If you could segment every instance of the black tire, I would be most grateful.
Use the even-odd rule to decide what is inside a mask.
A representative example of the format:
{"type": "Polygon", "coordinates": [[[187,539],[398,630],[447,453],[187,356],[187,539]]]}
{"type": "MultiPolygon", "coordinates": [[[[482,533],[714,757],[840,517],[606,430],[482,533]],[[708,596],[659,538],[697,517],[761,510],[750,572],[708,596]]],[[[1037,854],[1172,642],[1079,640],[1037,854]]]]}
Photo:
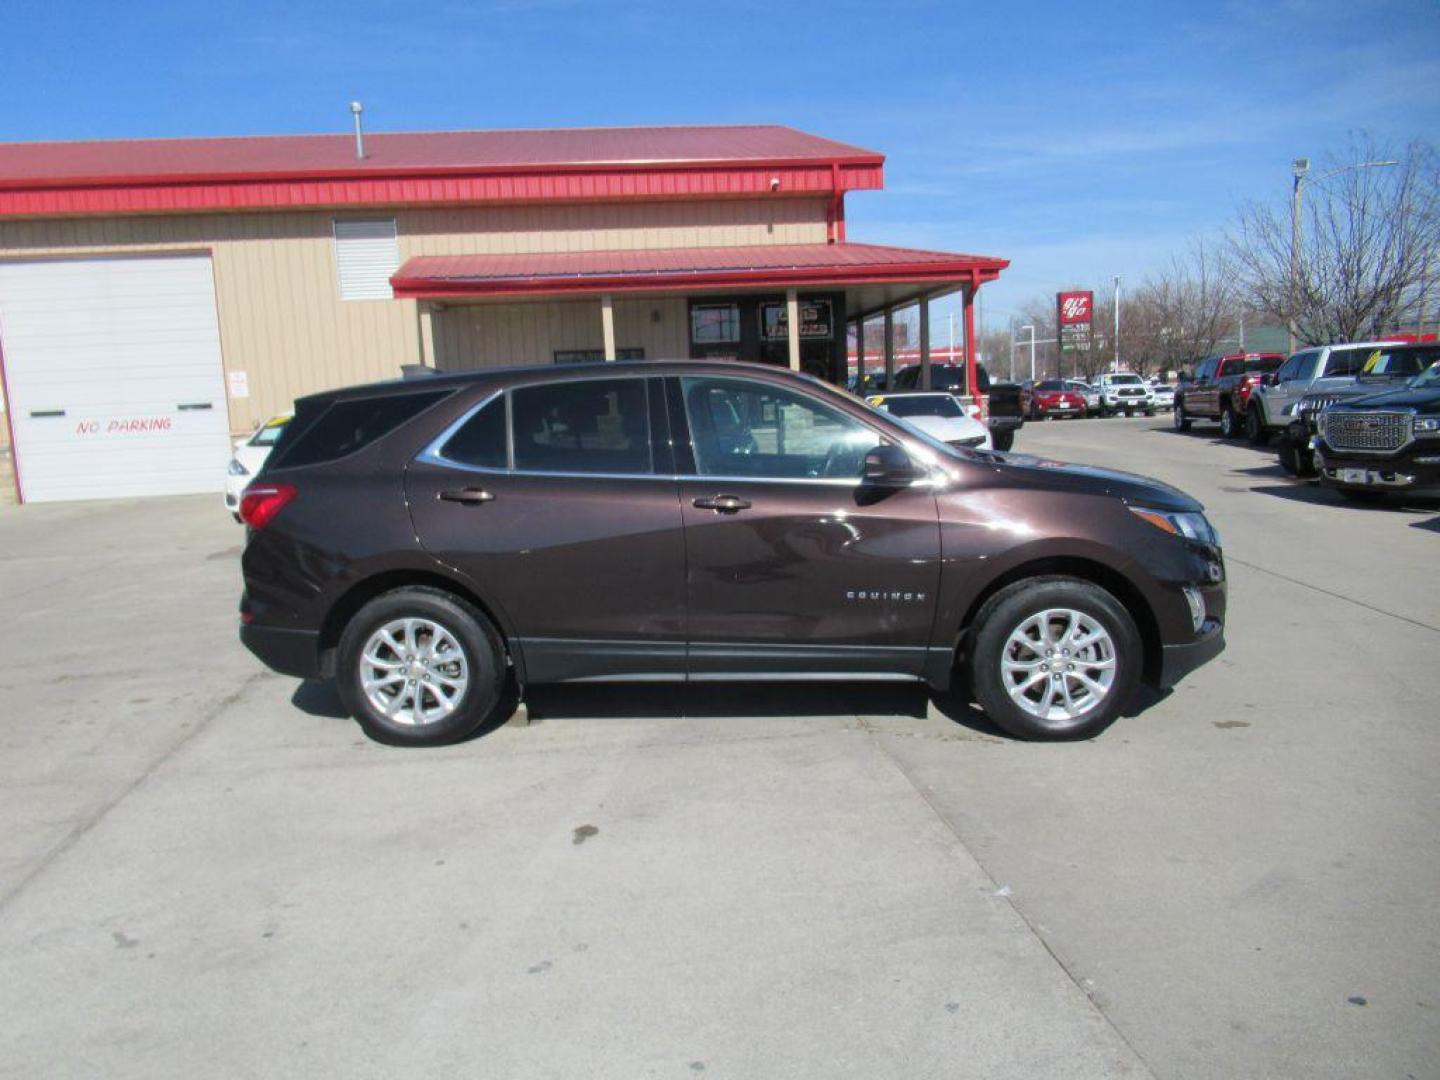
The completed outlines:
{"type": "Polygon", "coordinates": [[[1012,429],[1003,431],[992,432],[992,444],[994,449],[998,451],[1005,452],[1010,451],[1014,445],[1015,433],[1012,429]]]}
{"type": "Polygon", "coordinates": [[[1286,473],[1301,478],[1310,478],[1315,475],[1314,452],[1305,447],[1298,447],[1286,441],[1279,449],[1278,454],[1279,464],[1286,473]]]}
{"type": "Polygon", "coordinates": [[[1145,410],[1145,416],[1152,418],[1157,414],[1154,408],[1150,408],[1145,410]]]}
{"type": "Polygon", "coordinates": [[[439,589],[418,586],[396,589],[369,601],[346,625],[336,652],[336,687],[345,706],[372,738],[392,745],[441,745],[464,738],[490,719],[500,701],[506,678],[504,650],[499,636],[484,614],[463,599],[439,589]],[[409,618],[423,619],[446,630],[463,652],[469,680],[451,712],[443,718],[417,724],[391,718],[374,705],[362,686],[362,651],[374,633],[389,622],[409,618]]]}
{"type": "Polygon", "coordinates": [[[1191,428],[1192,421],[1187,416],[1184,409],[1183,404],[1177,403],[1174,407],[1172,413],[1172,425],[1174,429],[1179,432],[1188,432],[1191,428]]]}
{"type": "Polygon", "coordinates": [[[1247,409],[1245,421],[1245,433],[1250,444],[1256,446],[1266,446],[1270,440],[1270,431],[1264,422],[1260,407],[1252,403],[1247,409]]]}
{"type": "Polygon", "coordinates": [[[1113,722],[1131,698],[1139,682],[1143,665],[1143,646],[1134,622],[1126,608],[1108,591],[1085,580],[1061,576],[1041,576],[1017,582],[1001,590],[984,604],[971,629],[967,666],[970,686],[976,699],[992,722],[1016,738],[1042,740],[1083,739],[1093,737],[1113,722]],[[1115,674],[1106,696],[1078,717],[1061,720],[1042,719],[1017,705],[1006,689],[1001,666],[1011,634],[1043,611],[1068,608],[1093,620],[1108,633],[1114,648],[1115,674]]]}
{"type": "Polygon", "coordinates": [[[1242,425],[1239,417],[1230,403],[1226,402],[1222,406],[1219,419],[1220,425],[1220,434],[1222,438],[1229,439],[1235,438],[1240,432],[1242,425]]]}

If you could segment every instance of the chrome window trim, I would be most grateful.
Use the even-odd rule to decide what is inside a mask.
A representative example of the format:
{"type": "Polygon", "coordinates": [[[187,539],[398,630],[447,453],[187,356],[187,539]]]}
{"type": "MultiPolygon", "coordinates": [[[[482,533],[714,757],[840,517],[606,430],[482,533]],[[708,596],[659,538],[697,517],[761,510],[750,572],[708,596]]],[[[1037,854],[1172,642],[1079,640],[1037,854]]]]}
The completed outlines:
{"type": "MultiPolygon", "coordinates": [[[[671,482],[694,481],[734,484],[813,484],[834,487],[858,488],[865,485],[863,478],[767,477],[671,473],[611,473],[531,470],[513,468],[514,455],[511,393],[516,390],[571,381],[555,379],[553,375],[524,381],[495,390],[452,421],[416,455],[413,461],[482,475],[500,477],[618,480],[642,480],[671,482]],[[443,447],[467,422],[499,398],[505,398],[507,467],[501,469],[473,465],[446,457],[442,452],[443,447]]],[[[904,486],[908,488],[939,487],[949,478],[936,463],[924,462],[931,475],[904,486]]],[[[668,377],[649,373],[620,375],[585,371],[586,378],[633,379],[651,379],[668,377]]],[[[838,412],[876,434],[881,440],[898,441],[892,434],[836,408],[838,412]]],[[[766,381],[731,375],[718,375],[705,377],[766,386],[766,381]]],[[[698,377],[675,375],[676,379],[698,377]]],[[[835,408],[826,402],[820,402],[824,407],[835,408]]]]}

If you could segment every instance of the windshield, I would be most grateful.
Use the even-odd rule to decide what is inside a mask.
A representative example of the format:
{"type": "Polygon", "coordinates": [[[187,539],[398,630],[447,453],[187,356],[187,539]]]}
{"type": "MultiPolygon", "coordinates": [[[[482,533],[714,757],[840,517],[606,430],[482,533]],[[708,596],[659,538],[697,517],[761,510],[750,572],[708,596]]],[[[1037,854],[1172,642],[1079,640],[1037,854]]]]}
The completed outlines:
{"type": "Polygon", "coordinates": [[[1436,363],[1419,375],[1409,380],[1408,385],[1413,388],[1420,389],[1427,389],[1440,388],[1440,363],[1436,363]]]}
{"type": "Polygon", "coordinates": [[[1139,385],[1143,382],[1138,375],[1130,374],[1117,374],[1109,376],[1109,382],[1113,385],[1139,385]]]}
{"type": "Polygon", "coordinates": [[[924,416],[932,416],[948,418],[960,417],[964,414],[957,399],[948,394],[935,394],[937,395],[899,396],[883,398],[879,404],[892,415],[901,417],[924,416]]]}
{"type": "Polygon", "coordinates": [[[279,438],[288,422],[288,418],[280,420],[273,420],[260,429],[256,433],[249,441],[249,445],[264,447],[273,446],[279,438]]]}

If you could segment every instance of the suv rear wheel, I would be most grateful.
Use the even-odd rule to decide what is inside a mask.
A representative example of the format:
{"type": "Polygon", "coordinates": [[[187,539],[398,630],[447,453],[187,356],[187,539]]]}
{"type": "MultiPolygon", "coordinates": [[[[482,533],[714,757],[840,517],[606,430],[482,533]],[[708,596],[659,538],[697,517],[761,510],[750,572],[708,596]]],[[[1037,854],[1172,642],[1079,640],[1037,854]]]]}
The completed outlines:
{"type": "Polygon", "coordinates": [[[427,587],[408,587],[385,593],[366,604],[345,627],[337,651],[337,687],[343,703],[374,739],[394,744],[427,745],[452,742],[473,732],[490,717],[500,700],[505,676],[504,653],[498,636],[480,611],[451,594],[427,587]]]}
{"type": "Polygon", "coordinates": [[[1095,736],[1114,720],[1138,686],[1143,660],[1142,644],[1131,615],[1111,593],[1092,583],[1070,577],[1046,576],[1018,582],[1000,591],[983,606],[974,626],[968,665],[971,690],[989,718],[1008,733],[1022,739],[1080,739],[1095,736]]]}

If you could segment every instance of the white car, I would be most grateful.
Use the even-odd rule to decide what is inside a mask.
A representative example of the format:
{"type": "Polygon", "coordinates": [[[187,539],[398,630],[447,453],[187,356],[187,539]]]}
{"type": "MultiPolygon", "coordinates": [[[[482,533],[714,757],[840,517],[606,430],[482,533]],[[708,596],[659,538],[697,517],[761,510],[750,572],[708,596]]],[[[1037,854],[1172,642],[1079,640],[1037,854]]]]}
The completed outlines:
{"type": "Polygon", "coordinates": [[[1173,386],[1155,379],[1147,381],[1154,401],[1154,405],[1156,409],[1172,410],[1174,405],[1175,391],[1173,386]]]}
{"type": "Polygon", "coordinates": [[[993,444],[988,426],[977,418],[978,408],[972,405],[967,408],[949,392],[902,393],[874,395],[866,399],[870,405],[883,410],[936,439],[958,448],[992,450],[993,444]]]}
{"type": "Polygon", "coordinates": [[[237,522],[241,520],[239,516],[239,505],[244,489],[260,470],[291,416],[287,414],[274,417],[259,427],[251,436],[236,441],[233,456],[227,469],[224,501],[225,505],[237,522]]]}
{"type": "Polygon", "coordinates": [[[1085,398],[1087,415],[1097,415],[1100,411],[1102,400],[1101,392],[1090,384],[1079,380],[1066,380],[1064,384],[1066,390],[1081,394],[1085,398]]]}

